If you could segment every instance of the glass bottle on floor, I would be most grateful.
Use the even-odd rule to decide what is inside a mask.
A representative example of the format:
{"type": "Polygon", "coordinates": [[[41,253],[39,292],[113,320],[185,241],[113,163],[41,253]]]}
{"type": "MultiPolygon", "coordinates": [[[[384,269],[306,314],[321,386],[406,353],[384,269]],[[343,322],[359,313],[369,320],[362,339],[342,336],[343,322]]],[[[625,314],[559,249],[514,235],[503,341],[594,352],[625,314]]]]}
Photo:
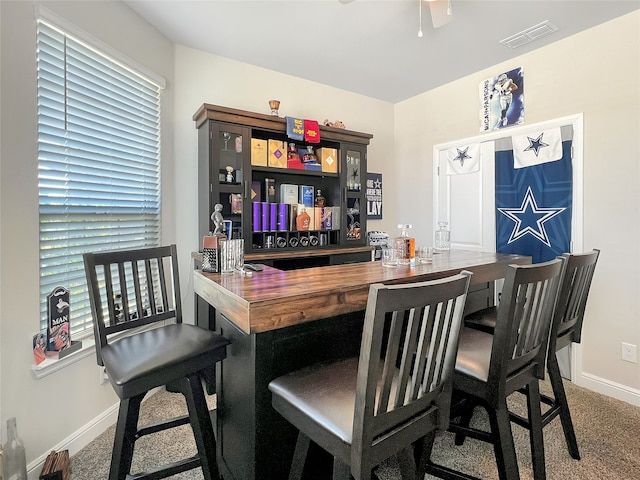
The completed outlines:
{"type": "Polygon", "coordinates": [[[14,417],[7,420],[7,441],[3,448],[2,477],[5,480],[27,480],[26,461],[25,447],[22,441],[18,436],[17,431],[16,418],[14,417]]]}

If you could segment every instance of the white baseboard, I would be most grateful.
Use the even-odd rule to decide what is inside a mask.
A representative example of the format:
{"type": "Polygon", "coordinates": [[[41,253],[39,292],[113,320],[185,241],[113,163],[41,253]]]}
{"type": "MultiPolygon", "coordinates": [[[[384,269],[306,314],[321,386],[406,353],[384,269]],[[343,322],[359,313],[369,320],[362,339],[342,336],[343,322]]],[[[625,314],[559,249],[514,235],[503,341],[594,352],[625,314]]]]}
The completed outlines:
{"type": "Polygon", "coordinates": [[[107,428],[116,423],[118,413],[119,403],[116,403],[91,421],[50,449],[45,453],[28,465],[28,480],[38,480],[46,458],[52,450],[58,451],[69,450],[69,455],[72,456],[87,445],[106,430],[107,428]]]}
{"type": "Polygon", "coordinates": [[[581,372],[574,381],[577,385],[602,394],[631,404],[635,406],[640,406],[640,390],[629,387],[585,372],[581,372]]]}
{"type": "Polygon", "coordinates": [[[571,379],[577,385],[598,393],[629,403],[635,406],[640,406],[640,390],[585,372],[582,369],[582,345],[574,343],[570,346],[571,358],[571,379]]]}
{"type": "MultiPolygon", "coordinates": [[[[119,406],[119,402],[106,410],[72,434],[27,465],[28,480],[39,480],[39,476],[47,456],[53,450],[58,451],[69,450],[69,455],[72,456],[86,446],[117,421],[119,406]]],[[[143,403],[147,401],[151,396],[165,387],[159,387],[150,391],[144,398],[143,403]]]]}

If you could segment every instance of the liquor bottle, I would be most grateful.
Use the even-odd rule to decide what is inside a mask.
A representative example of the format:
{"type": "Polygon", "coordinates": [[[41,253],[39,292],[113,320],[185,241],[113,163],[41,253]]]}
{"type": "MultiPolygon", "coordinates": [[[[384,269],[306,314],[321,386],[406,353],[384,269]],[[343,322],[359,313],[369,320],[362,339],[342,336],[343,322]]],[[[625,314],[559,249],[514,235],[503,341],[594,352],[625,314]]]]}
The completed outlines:
{"type": "Polygon", "coordinates": [[[398,265],[412,265],[415,261],[415,239],[409,236],[408,230],[412,228],[412,225],[406,224],[397,226],[401,229],[400,236],[394,239],[394,248],[398,265]]]}
{"type": "Polygon", "coordinates": [[[288,160],[297,161],[301,160],[300,159],[299,155],[296,148],[295,143],[289,143],[288,146],[288,150],[287,154],[288,160]]]}
{"type": "Polygon", "coordinates": [[[25,447],[22,441],[18,436],[17,431],[16,418],[14,417],[7,420],[7,441],[3,448],[2,478],[6,480],[27,480],[26,461],[25,447]]]}
{"type": "Polygon", "coordinates": [[[326,202],[325,198],[322,194],[320,189],[318,189],[317,192],[315,199],[315,207],[324,207],[326,206],[326,202]]]}
{"type": "Polygon", "coordinates": [[[318,159],[315,153],[314,154],[314,150],[313,146],[309,145],[308,147],[307,145],[307,153],[305,153],[302,157],[301,161],[304,163],[318,163],[318,159]]]}
{"type": "Polygon", "coordinates": [[[298,214],[296,218],[296,225],[298,231],[308,231],[310,228],[310,221],[311,223],[310,217],[305,208],[302,208],[298,214]]]}
{"type": "Polygon", "coordinates": [[[435,249],[439,251],[450,251],[450,233],[447,222],[438,222],[438,228],[435,233],[435,249]]]}

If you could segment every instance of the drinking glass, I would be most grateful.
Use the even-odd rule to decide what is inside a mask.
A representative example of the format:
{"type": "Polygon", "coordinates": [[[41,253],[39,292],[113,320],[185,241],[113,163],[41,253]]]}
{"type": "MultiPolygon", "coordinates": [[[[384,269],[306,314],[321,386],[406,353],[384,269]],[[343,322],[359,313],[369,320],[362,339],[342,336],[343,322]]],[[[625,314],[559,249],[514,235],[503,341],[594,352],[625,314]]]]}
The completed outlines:
{"type": "Polygon", "coordinates": [[[381,248],[382,254],[381,258],[382,260],[382,267],[396,267],[397,263],[396,253],[394,248],[390,246],[384,246],[381,248]]]}
{"type": "Polygon", "coordinates": [[[232,240],[224,239],[220,239],[220,272],[223,274],[229,273],[233,273],[234,269],[233,254],[233,247],[232,240]]]}
{"type": "Polygon", "coordinates": [[[242,272],[244,268],[244,239],[235,239],[231,241],[233,244],[233,257],[234,269],[237,271],[242,272]]]}
{"type": "Polygon", "coordinates": [[[418,263],[423,264],[427,264],[432,263],[433,259],[433,247],[427,246],[421,246],[423,247],[419,247],[417,256],[418,262],[418,263]]]}

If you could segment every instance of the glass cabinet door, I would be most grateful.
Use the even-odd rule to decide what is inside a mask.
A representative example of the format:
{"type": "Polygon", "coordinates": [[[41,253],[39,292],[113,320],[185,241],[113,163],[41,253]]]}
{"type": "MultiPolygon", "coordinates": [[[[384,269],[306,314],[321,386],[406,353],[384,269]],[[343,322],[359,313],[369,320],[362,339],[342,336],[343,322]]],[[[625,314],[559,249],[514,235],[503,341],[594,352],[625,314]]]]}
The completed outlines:
{"type": "Polygon", "coordinates": [[[243,180],[244,158],[244,143],[243,141],[244,133],[242,128],[227,126],[220,124],[217,130],[217,148],[216,147],[218,162],[218,180],[220,184],[235,185],[241,185],[243,180]]]}
{"type": "Polygon", "coordinates": [[[362,210],[367,206],[363,197],[362,179],[366,176],[366,156],[364,148],[354,145],[344,145],[343,166],[343,188],[345,192],[341,218],[342,239],[347,244],[353,243],[364,244],[366,237],[366,213],[362,210]]]}
{"type": "Polygon", "coordinates": [[[353,150],[347,150],[346,156],[347,168],[347,190],[356,192],[361,190],[361,152],[353,150]]]}
{"type": "MultiPolygon", "coordinates": [[[[222,213],[225,223],[224,233],[230,238],[240,238],[244,235],[242,231],[243,205],[243,188],[246,170],[246,163],[249,133],[247,128],[219,123],[212,123],[210,136],[211,144],[210,170],[211,178],[210,212],[213,213],[217,204],[222,205],[222,213]]],[[[211,229],[215,228],[212,222],[211,229]]]]}

